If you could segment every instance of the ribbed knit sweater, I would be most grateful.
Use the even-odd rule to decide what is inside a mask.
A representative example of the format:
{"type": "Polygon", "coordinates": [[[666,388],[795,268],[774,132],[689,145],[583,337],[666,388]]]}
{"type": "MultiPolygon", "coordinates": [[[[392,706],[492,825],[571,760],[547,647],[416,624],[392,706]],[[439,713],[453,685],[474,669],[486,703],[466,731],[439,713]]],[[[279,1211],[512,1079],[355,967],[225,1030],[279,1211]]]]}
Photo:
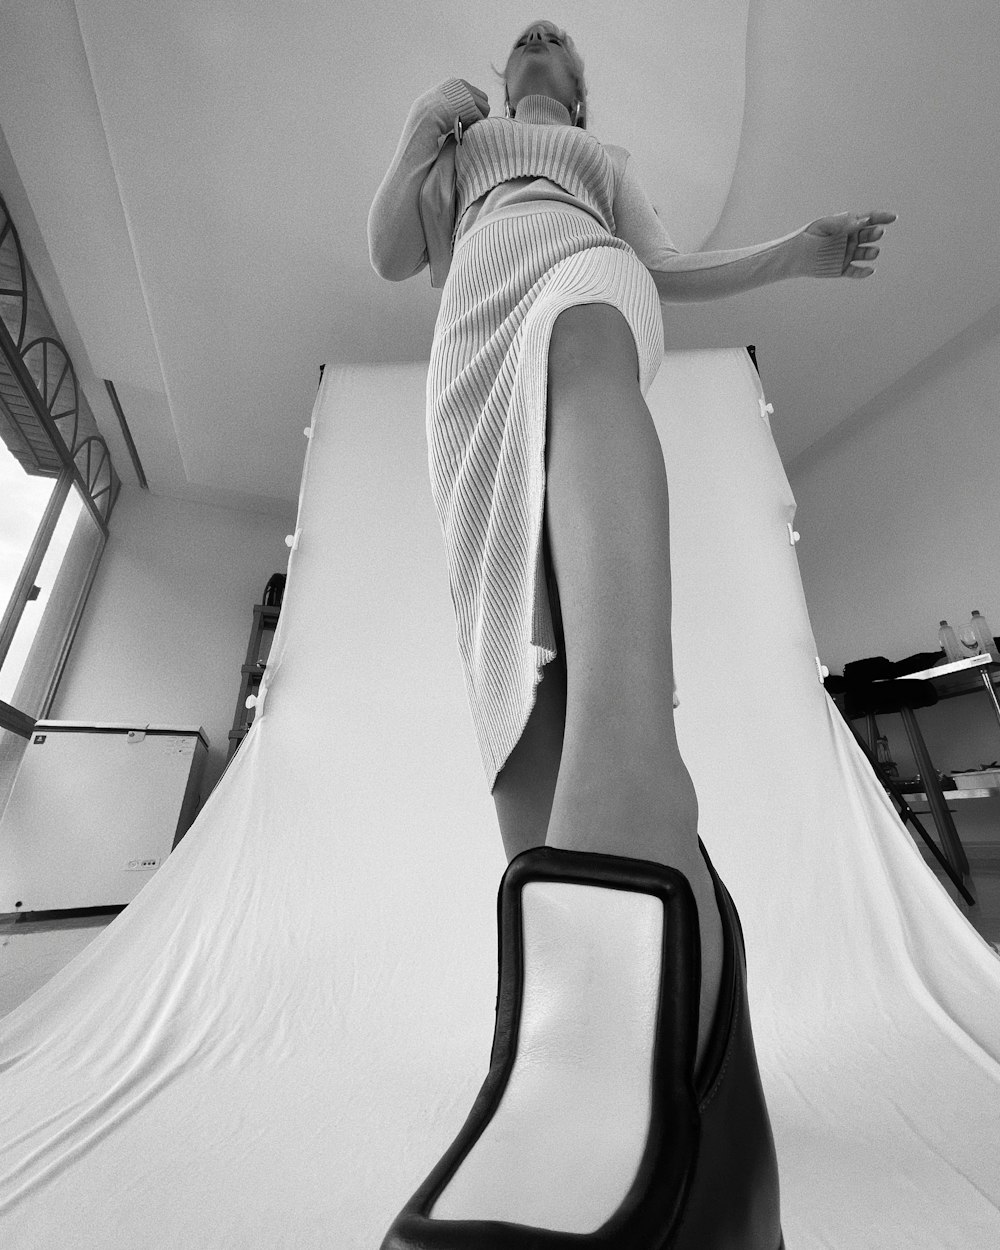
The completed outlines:
{"type": "Polygon", "coordinates": [[[414,275],[427,265],[427,252],[417,206],[420,187],[438,153],[441,141],[460,116],[466,127],[463,143],[456,150],[457,206],[455,243],[484,215],[518,203],[541,200],[561,200],[587,210],[613,234],[628,243],[651,274],[662,301],[702,300],[728,295],[793,276],[839,277],[843,271],[847,235],[826,237],[807,234],[808,224],[778,239],[746,248],[684,254],[677,251],[645,192],[630,154],[618,145],[603,144],[587,132],[571,125],[565,105],[545,95],[526,96],[518,103],[515,118],[482,117],[465,84],[453,77],[421,96],[411,107],[395,155],[369,210],[368,234],[371,263],[381,277],[398,281],[414,275]]]}
{"type": "Polygon", "coordinates": [[[616,170],[610,150],[587,132],[569,124],[569,114],[561,103],[544,95],[527,96],[519,103],[516,119],[489,116],[470,128],[456,151],[457,219],[461,223],[466,211],[495,188],[516,180],[520,189],[538,179],[564,191],[569,202],[588,208],[611,233],[615,233],[614,194],[624,160],[620,159],[616,170]]]}

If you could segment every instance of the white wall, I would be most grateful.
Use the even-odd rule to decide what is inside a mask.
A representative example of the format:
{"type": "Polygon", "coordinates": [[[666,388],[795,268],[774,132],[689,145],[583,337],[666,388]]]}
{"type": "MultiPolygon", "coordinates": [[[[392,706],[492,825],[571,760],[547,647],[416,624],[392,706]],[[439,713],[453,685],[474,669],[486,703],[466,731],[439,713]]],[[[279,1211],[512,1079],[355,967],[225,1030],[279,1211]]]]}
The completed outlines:
{"type": "Polygon", "coordinates": [[[49,716],[57,719],[203,726],[211,744],[201,794],[206,798],[225,767],[244,659],[253,623],[253,605],[261,602],[269,577],[286,571],[289,551],[283,539],[295,526],[295,504],[290,502],[287,520],[160,497],[125,483],[110,524],[110,537],[64,674],[49,716]]]}
{"type": "MultiPolygon", "coordinates": [[[[1000,565],[995,544],[1000,528],[1000,449],[997,438],[1000,403],[1000,306],[951,341],[831,436],[787,466],[797,503],[798,557],[821,660],[836,674],[851,660],[882,655],[893,661],[936,648],[939,619],[964,623],[976,607],[985,614],[995,635],[1000,635],[1000,565]]],[[[917,714],[933,760],[940,770],[960,769],[1000,760],[1000,730],[984,692],[942,702],[917,714]]],[[[952,804],[962,841],[1000,841],[1000,798],[952,804]]],[[[898,715],[878,720],[902,771],[917,771],[898,715]]]]}

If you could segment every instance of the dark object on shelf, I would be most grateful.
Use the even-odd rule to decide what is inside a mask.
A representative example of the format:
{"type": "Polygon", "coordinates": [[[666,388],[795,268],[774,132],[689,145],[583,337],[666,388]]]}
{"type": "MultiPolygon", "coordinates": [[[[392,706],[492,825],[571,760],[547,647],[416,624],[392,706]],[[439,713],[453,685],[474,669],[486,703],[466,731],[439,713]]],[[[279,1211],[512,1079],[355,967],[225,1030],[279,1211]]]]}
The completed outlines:
{"type": "Polygon", "coordinates": [[[909,673],[922,671],[933,666],[944,657],[944,651],[917,653],[898,662],[892,662],[881,656],[867,658],[845,665],[843,676],[829,675],[823,683],[831,695],[844,695],[845,703],[844,711],[848,718],[899,711],[905,706],[911,708],[932,706],[940,700],[932,684],[923,680],[909,682],[902,680],[909,673]]]}
{"type": "Polygon", "coordinates": [[[937,692],[928,681],[898,679],[884,682],[874,682],[861,685],[848,685],[845,691],[845,711],[848,717],[860,717],[873,713],[877,715],[898,712],[905,708],[913,709],[934,706],[939,700],[937,692]]]}
{"type": "Polygon", "coordinates": [[[262,600],[263,606],[272,607],[280,607],[286,583],[287,574],[274,574],[267,583],[262,600]]]}
{"type": "MultiPolygon", "coordinates": [[[[897,786],[903,794],[923,794],[925,786],[922,776],[918,775],[913,778],[897,779],[897,786]]],[[[956,790],[957,787],[953,777],[949,775],[938,773],[938,780],[942,791],[956,790]]]]}

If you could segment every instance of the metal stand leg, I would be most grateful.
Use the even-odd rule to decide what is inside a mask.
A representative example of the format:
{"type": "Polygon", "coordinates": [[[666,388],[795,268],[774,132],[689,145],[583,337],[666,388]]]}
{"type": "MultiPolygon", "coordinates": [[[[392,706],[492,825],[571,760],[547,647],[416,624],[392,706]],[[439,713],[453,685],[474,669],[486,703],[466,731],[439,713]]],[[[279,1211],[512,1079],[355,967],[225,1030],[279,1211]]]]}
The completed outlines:
{"type": "Polygon", "coordinates": [[[953,821],[944,799],[937,772],[929,754],[913,710],[903,706],[901,714],[914,755],[917,761],[928,802],[940,835],[944,851],[952,866],[967,886],[972,886],[970,867],[953,821]]]}
{"type": "Polygon", "coordinates": [[[845,720],[883,786],[888,790],[899,806],[902,823],[911,823],[959,892],[969,906],[978,906],[977,900],[941,852],[908,803],[904,794],[880,765],[876,756],[858,732],[852,722],[845,717],[845,720]]]}
{"type": "Polygon", "coordinates": [[[998,700],[996,690],[991,680],[989,672],[985,668],[979,670],[979,674],[987,692],[995,715],[999,725],[1000,723],[1000,703],[998,700]]]}

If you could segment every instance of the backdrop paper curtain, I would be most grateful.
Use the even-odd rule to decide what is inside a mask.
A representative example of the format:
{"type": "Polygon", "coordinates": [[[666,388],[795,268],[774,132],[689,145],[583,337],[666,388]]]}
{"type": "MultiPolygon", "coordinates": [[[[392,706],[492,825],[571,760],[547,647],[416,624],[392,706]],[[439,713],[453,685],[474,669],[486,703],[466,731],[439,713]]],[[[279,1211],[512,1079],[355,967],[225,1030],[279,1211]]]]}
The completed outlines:
{"type": "MultiPolygon", "coordinates": [[[[495,895],[505,861],[465,702],[440,533],[429,492],[423,417],[425,366],[326,369],[312,415],[285,598],[255,724],[185,838],[130,906],[44,987],[0,1022],[0,1241],[23,1250],[88,1248],[374,1250],[395,1213],[459,1130],[488,1066],[496,985],[495,895]]],[[[999,1244],[1000,961],[950,901],[897,816],[824,688],[789,528],[796,505],[772,440],[757,376],[743,350],[668,353],[648,398],[665,451],[670,486],[680,744],[699,791],[701,835],[738,905],[746,934],[753,1027],[781,1165],[783,1220],[788,1250],[982,1250],[999,1244]]]]}

